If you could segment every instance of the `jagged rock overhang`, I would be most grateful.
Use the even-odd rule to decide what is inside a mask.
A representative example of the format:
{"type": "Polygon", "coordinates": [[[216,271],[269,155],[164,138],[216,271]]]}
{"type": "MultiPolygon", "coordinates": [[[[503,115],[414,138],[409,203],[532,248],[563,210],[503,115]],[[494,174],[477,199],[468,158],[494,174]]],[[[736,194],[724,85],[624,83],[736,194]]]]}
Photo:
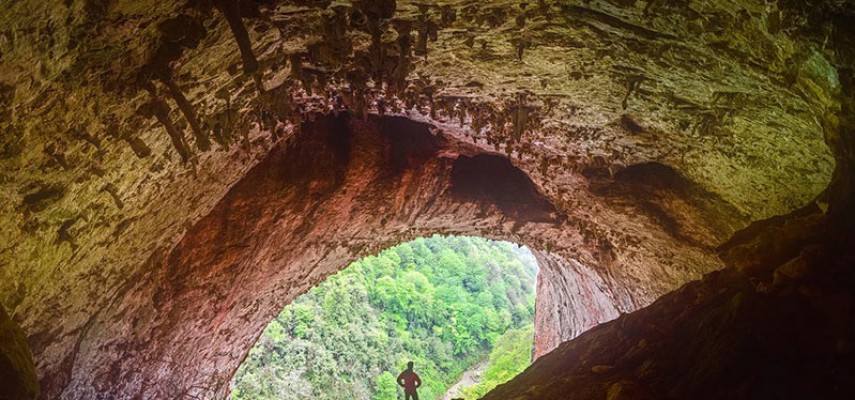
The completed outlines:
{"type": "MultiPolygon", "coordinates": [[[[653,283],[681,282],[719,264],[699,256],[681,257],[684,249],[670,239],[675,233],[705,247],[716,246],[716,232],[704,232],[704,218],[672,221],[669,213],[685,214],[700,204],[681,204],[671,190],[644,190],[642,207],[621,199],[631,192],[619,186],[604,191],[605,201],[587,195],[587,179],[608,179],[628,166],[658,162],[699,187],[736,207],[738,217],[721,219],[725,231],[732,231],[754,220],[785,212],[812,200],[827,184],[831,163],[822,135],[837,136],[827,115],[835,113],[836,61],[822,44],[823,37],[846,36],[842,25],[826,33],[823,10],[846,3],[835,1],[805,10],[798,2],[779,2],[777,9],[760,2],[637,2],[543,2],[526,10],[511,1],[448,3],[422,9],[413,3],[400,0],[390,21],[378,47],[416,68],[408,76],[388,74],[378,65],[327,46],[353,39],[354,49],[368,55],[377,46],[367,20],[388,17],[388,6],[366,11],[375,15],[342,31],[315,28],[343,26],[329,16],[356,16],[349,8],[324,9],[326,2],[302,2],[294,7],[238,10],[261,73],[246,77],[242,72],[253,70],[234,12],[207,1],[109,2],[39,2],[15,1],[0,18],[3,84],[0,88],[2,139],[3,184],[10,201],[2,203],[2,235],[13,245],[0,249],[8,267],[0,269],[0,298],[39,349],[38,360],[47,376],[72,369],[82,332],[148,268],[146,260],[161,257],[267,152],[271,136],[287,136],[290,127],[270,123],[270,116],[298,122],[305,116],[289,90],[322,93],[326,65],[342,54],[359,75],[395,76],[398,102],[375,90],[344,99],[355,112],[400,112],[400,104],[422,111],[436,123],[473,127],[467,141],[486,143],[511,156],[544,195],[577,224],[591,249],[610,249],[608,275],[621,279],[635,275],[653,283]],[[430,39],[433,22],[437,41],[416,42],[412,57],[398,50],[397,32],[410,32],[412,39],[430,39]],[[809,44],[791,36],[794,29],[812,30],[819,40],[809,44]],[[201,131],[212,143],[209,151],[194,124],[194,113],[201,131]],[[663,233],[649,218],[676,228],[663,233]]],[[[851,69],[839,79],[844,91],[851,90],[851,69]]],[[[845,186],[847,174],[840,173],[837,182],[845,186]]],[[[653,292],[628,297],[650,298],[653,292]]]]}
{"type": "MultiPolygon", "coordinates": [[[[492,153],[431,130],[429,126],[398,117],[372,117],[364,121],[344,113],[337,116],[319,116],[304,123],[302,130],[279,144],[228,193],[212,211],[191,229],[171,252],[151,257],[146,272],[135,278],[117,296],[116,303],[94,316],[70,361],[74,367],[43,374],[42,382],[46,396],[68,398],[97,395],[103,387],[124,395],[173,396],[184,390],[203,396],[224,394],[231,376],[265,324],[285,304],[349,262],[394,244],[435,233],[476,235],[531,245],[540,260],[550,259],[543,276],[560,276],[564,284],[598,296],[573,300],[573,305],[561,305],[577,294],[562,285],[553,286],[537,303],[543,309],[557,307],[570,318],[560,322],[539,316],[539,324],[551,324],[544,333],[550,346],[562,341],[567,331],[576,332],[649,300],[635,297],[612,278],[574,260],[574,270],[562,271],[565,258],[599,259],[598,248],[584,248],[585,239],[568,221],[505,156],[492,153]],[[595,315],[577,303],[603,311],[595,315]]],[[[36,354],[50,343],[34,343],[36,354]]]]}

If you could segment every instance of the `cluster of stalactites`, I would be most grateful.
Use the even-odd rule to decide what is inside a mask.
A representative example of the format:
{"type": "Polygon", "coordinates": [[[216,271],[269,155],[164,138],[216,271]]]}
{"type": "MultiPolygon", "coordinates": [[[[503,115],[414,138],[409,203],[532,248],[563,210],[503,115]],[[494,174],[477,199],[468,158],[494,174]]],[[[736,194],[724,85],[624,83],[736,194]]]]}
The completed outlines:
{"type": "MultiPolygon", "coordinates": [[[[170,118],[171,110],[168,98],[175,104],[192,132],[196,151],[205,152],[212,148],[212,140],[227,150],[237,138],[234,132],[241,132],[244,146],[249,147],[248,133],[250,125],[257,124],[275,140],[283,137],[289,126],[293,127],[317,113],[349,112],[360,118],[367,118],[368,114],[405,114],[416,112],[441,122],[454,121],[465,127],[475,141],[483,140],[510,155],[515,151],[522,155],[526,147],[522,139],[526,132],[541,127],[542,103],[533,100],[533,93],[521,92],[502,98],[488,99],[453,93],[444,83],[425,76],[412,76],[418,59],[428,57],[430,42],[437,40],[440,31],[456,23],[465,23],[497,27],[512,20],[519,33],[512,42],[519,44],[526,42],[522,37],[527,21],[534,11],[550,15],[550,3],[538,0],[536,7],[521,3],[513,16],[506,8],[469,5],[458,9],[452,6],[417,3],[415,11],[401,12],[394,0],[361,0],[349,5],[331,5],[330,1],[299,1],[300,5],[317,9],[320,17],[320,35],[307,43],[304,50],[280,54],[281,62],[271,62],[274,68],[290,65],[289,79],[275,87],[265,89],[262,77],[266,71],[254,56],[243,18],[263,18],[276,10],[261,6],[248,10],[237,7],[234,2],[211,0],[208,9],[195,9],[161,24],[162,42],[147,65],[138,73],[136,84],[147,93],[147,100],[137,108],[134,118],[155,119],[169,135],[173,146],[184,162],[193,161],[193,151],[181,126],[170,118]],[[201,19],[219,15],[226,19],[240,51],[244,74],[255,82],[256,95],[246,99],[250,112],[241,114],[237,99],[225,87],[216,93],[220,111],[201,117],[175,80],[184,50],[197,47],[207,34],[201,19]],[[355,43],[354,37],[370,37],[365,43],[355,43]]],[[[125,139],[141,158],[151,153],[134,135],[124,135],[125,139]]],[[[278,27],[283,34],[286,30],[281,20],[278,27]]],[[[473,36],[464,44],[475,46],[473,36]]]]}

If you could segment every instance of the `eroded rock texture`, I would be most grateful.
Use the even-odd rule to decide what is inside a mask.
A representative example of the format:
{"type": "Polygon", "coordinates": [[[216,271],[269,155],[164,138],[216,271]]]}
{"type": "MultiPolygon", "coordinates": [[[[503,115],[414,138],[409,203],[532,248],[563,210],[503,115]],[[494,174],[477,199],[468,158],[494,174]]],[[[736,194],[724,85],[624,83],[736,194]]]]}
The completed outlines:
{"type": "Polygon", "coordinates": [[[622,309],[615,301],[613,292],[604,283],[601,276],[594,270],[572,259],[558,259],[538,252],[536,256],[540,267],[537,288],[536,320],[537,332],[535,338],[533,359],[535,359],[551,351],[562,342],[573,338],[597,324],[616,318],[622,309]]]}
{"type": "MultiPolygon", "coordinates": [[[[552,243],[586,244],[583,234],[537,191],[532,181],[502,155],[493,154],[441,134],[431,132],[428,126],[397,117],[377,117],[364,122],[344,114],[304,123],[301,132],[277,146],[222,199],[209,214],[193,226],[171,252],[152,256],[145,271],[123,288],[118,300],[93,318],[87,328],[87,346],[76,351],[74,373],[42,378],[45,392],[60,391],[64,397],[98,397],[100,389],[158,397],[225,395],[229,379],[265,324],[291,299],[355,259],[392,245],[436,232],[503,238],[544,248],[548,236],[552,243]]],[[[641,293],[631,294],[614,278],[596,276],[596,283],[582,279],[597,275],[590,268],[581,276],[575,286],[608,293],[608,297],[598,300],[612,309],[635,309],[634,301],[647,301],[664,289],[646,285],[641,293]]],[[[584,268],[573,256],[600,266],[597,260],[614,257],[599,246],[576,249],[553,247],[547,253],[554,269],[566,264],[584,268]]],[[[563,322],[571,334],[615,315],[593,314],[575,305],[561,307],[567,312],[587,316],[563,322]]],[[[686,247],[687,262],[696,265],[712,262],[705,253],[686,247]]],[[[554,296],[543,296],[546,305],[574,294],[561,287],[554,296]]],[[[547,336],[561,337],[568,334],[557,328],[547,336]]],[[[565,273],[565,279],[578,279],[573,273],[565,273]]],[[[662,264],[647,271],[667,269],[662,264]]]]}
{"type": "Polygon", "coordinates": [[[485,399],[658,399],[665,398],[722,399],[788,399],[811,398],[848,399],[855,395],[855,298],[852,294],[855,278],[852,268],[855,258],[851,249],[829,245],[833,240],[818,209],[810,209],[783,221],[746,231],[734,246],[742,248],[737,256],[732,252],[724,256],[729,262],[742,262],[746,257],[759,261],[750,272],[732,265],[721,272],[715,272],[662,297],[650,306],[594,328],[539,359],[520,376],[490,393],[485,399]]]}
{"type": "Polygon", "coordinates": [[[829,1],[807,8],[801,2],[748,0],[636,1],[437,1],[429,4],[407,1],[145,0],[19,1],[6,5],[0,16],[0,189],[6,201],[0,203],[0,302],[28,336],[45,399],[222,397],[232,373],[269,317],[295,296],[355,258],[420,235],[457,232],[513,241],[532,247],[545,270],[538,285],[537,350],[539,356],[592,325],[649,304],[657,297],[723,266],[715,250],[748,224],[798,209],[819,199],[834,232],[843,232],[855,215],[845,201],[853,194],[853,46],[845,46],[847,1],[829,1]]]}
{"type": "MultiPolygon", "coordinates": [[[[831,40],[841,66],[840,114],[828,116],[828,142],[838,160],[833,179],[818,208],[813,204],[788,214],[753,223],[718,248],[728,267],[670,293],[648,307],[595,328],[540,358],[520,376],[490,393],[485,399],[537,399],[780,398],[823,398],[848,399],[855,395],[855,299],[852,294],[855,287],[855,235],[853,181],[855,125],[852,118],[852,40],[853,7],[848,2],[819,2],[806,11],[805,4],[784,4],[802,11],[804,20],[816,24],[825,19],[824,40],[831,40]]],[[[818,40],[817,31],[803,30],[804,40],[818,40]]]]}

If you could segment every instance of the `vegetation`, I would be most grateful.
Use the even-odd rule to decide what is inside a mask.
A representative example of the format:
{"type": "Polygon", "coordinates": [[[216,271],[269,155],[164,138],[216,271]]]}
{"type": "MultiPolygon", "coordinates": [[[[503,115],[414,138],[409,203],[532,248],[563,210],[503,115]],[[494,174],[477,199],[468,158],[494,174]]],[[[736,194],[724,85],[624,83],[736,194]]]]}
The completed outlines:
{"type": "Polygon", "coordinates": [[[236,375],[232,396],[234,400],[283,399],[362,399],[395,400],[400,393],[394,378],[412,360],[424,384],[420,390],[421,399],[438,398],[475,362],[486,357],[495,346],[482,388],[500,383],[529,364],[536,264],[529,253],[515,245],[476,238],[435,236],[399,245],[381,253],[358,261],[298,298],[270,323],[236,375]]]}
{"type": "Polygon", "coordinates": [[[508,381],[520,373],[531,364],[531,359],[533,344],[534,325],[530,324],[522,328],[509,330],[497,340],[489,356],[489,365],[481,380],[477,385],[463,389],[463,397],[467,399],[477,399],[482,397],[498,385],[508,381]]]}

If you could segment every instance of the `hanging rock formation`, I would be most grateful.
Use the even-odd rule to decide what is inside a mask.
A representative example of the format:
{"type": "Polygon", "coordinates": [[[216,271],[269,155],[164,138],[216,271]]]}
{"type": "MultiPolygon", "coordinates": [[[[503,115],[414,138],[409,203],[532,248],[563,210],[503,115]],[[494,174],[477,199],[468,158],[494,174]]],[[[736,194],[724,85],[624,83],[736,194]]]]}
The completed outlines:
{"type": "MultiPolygon", "coordinates": [[[[685,325],[661,332],[639,356],[653,361],[662,350],[655,341],[695,331],[709,310],[713,322],[738,329],[775,302],[747,292],[770,280],[762,274],[802,253],[784,245],[739,246],[750,224],[787,237],[791,227],[756,223],[807,208],[830,242],[845,237],[855,220],[851,199],[855,190],[855,88],[852,1],[726,0],[475,1],[153,0],[18,1],[5,5],[0,24],[0,194],[0,303],[27,337],[44,399],[223,398],[233,373],[268,319],[296,296],[355,259],[416,236],[438,233],[478,235],[517,242],[533,248],[543,269],[538,285],[536,351],[543,366],[563,366],[626,321],[685,316],[685,325]],[[651,306],[545,354],[594,325],[649,305],[661,296],[725,266],[719,277],[692,284],[651,306]],[[720,313],[724,297],[743,293],[734,319],[720,313]]],[[[595,369],[608,381],[579,398],[633,390],[632,384],[613,386],[635,359],[595,369]]],[[[506,389],[520,394],[540,383],[535,367],[506,389]]],[[[685,364],[661,362],[649,370],[662,377],[685,364]]],[[[770,313],[763,334],[790,315],[770,313]]],[[[837,265],[831,249],[828,257],[808,264],[837,265]]],[[[797,317],[813,308],[798,298],[797,317]]],[[[771,297],[796,295],[784,286],[771,297]]],[[[675,394],[696,394],[698,388],[682,387],[675,394]]]]}

